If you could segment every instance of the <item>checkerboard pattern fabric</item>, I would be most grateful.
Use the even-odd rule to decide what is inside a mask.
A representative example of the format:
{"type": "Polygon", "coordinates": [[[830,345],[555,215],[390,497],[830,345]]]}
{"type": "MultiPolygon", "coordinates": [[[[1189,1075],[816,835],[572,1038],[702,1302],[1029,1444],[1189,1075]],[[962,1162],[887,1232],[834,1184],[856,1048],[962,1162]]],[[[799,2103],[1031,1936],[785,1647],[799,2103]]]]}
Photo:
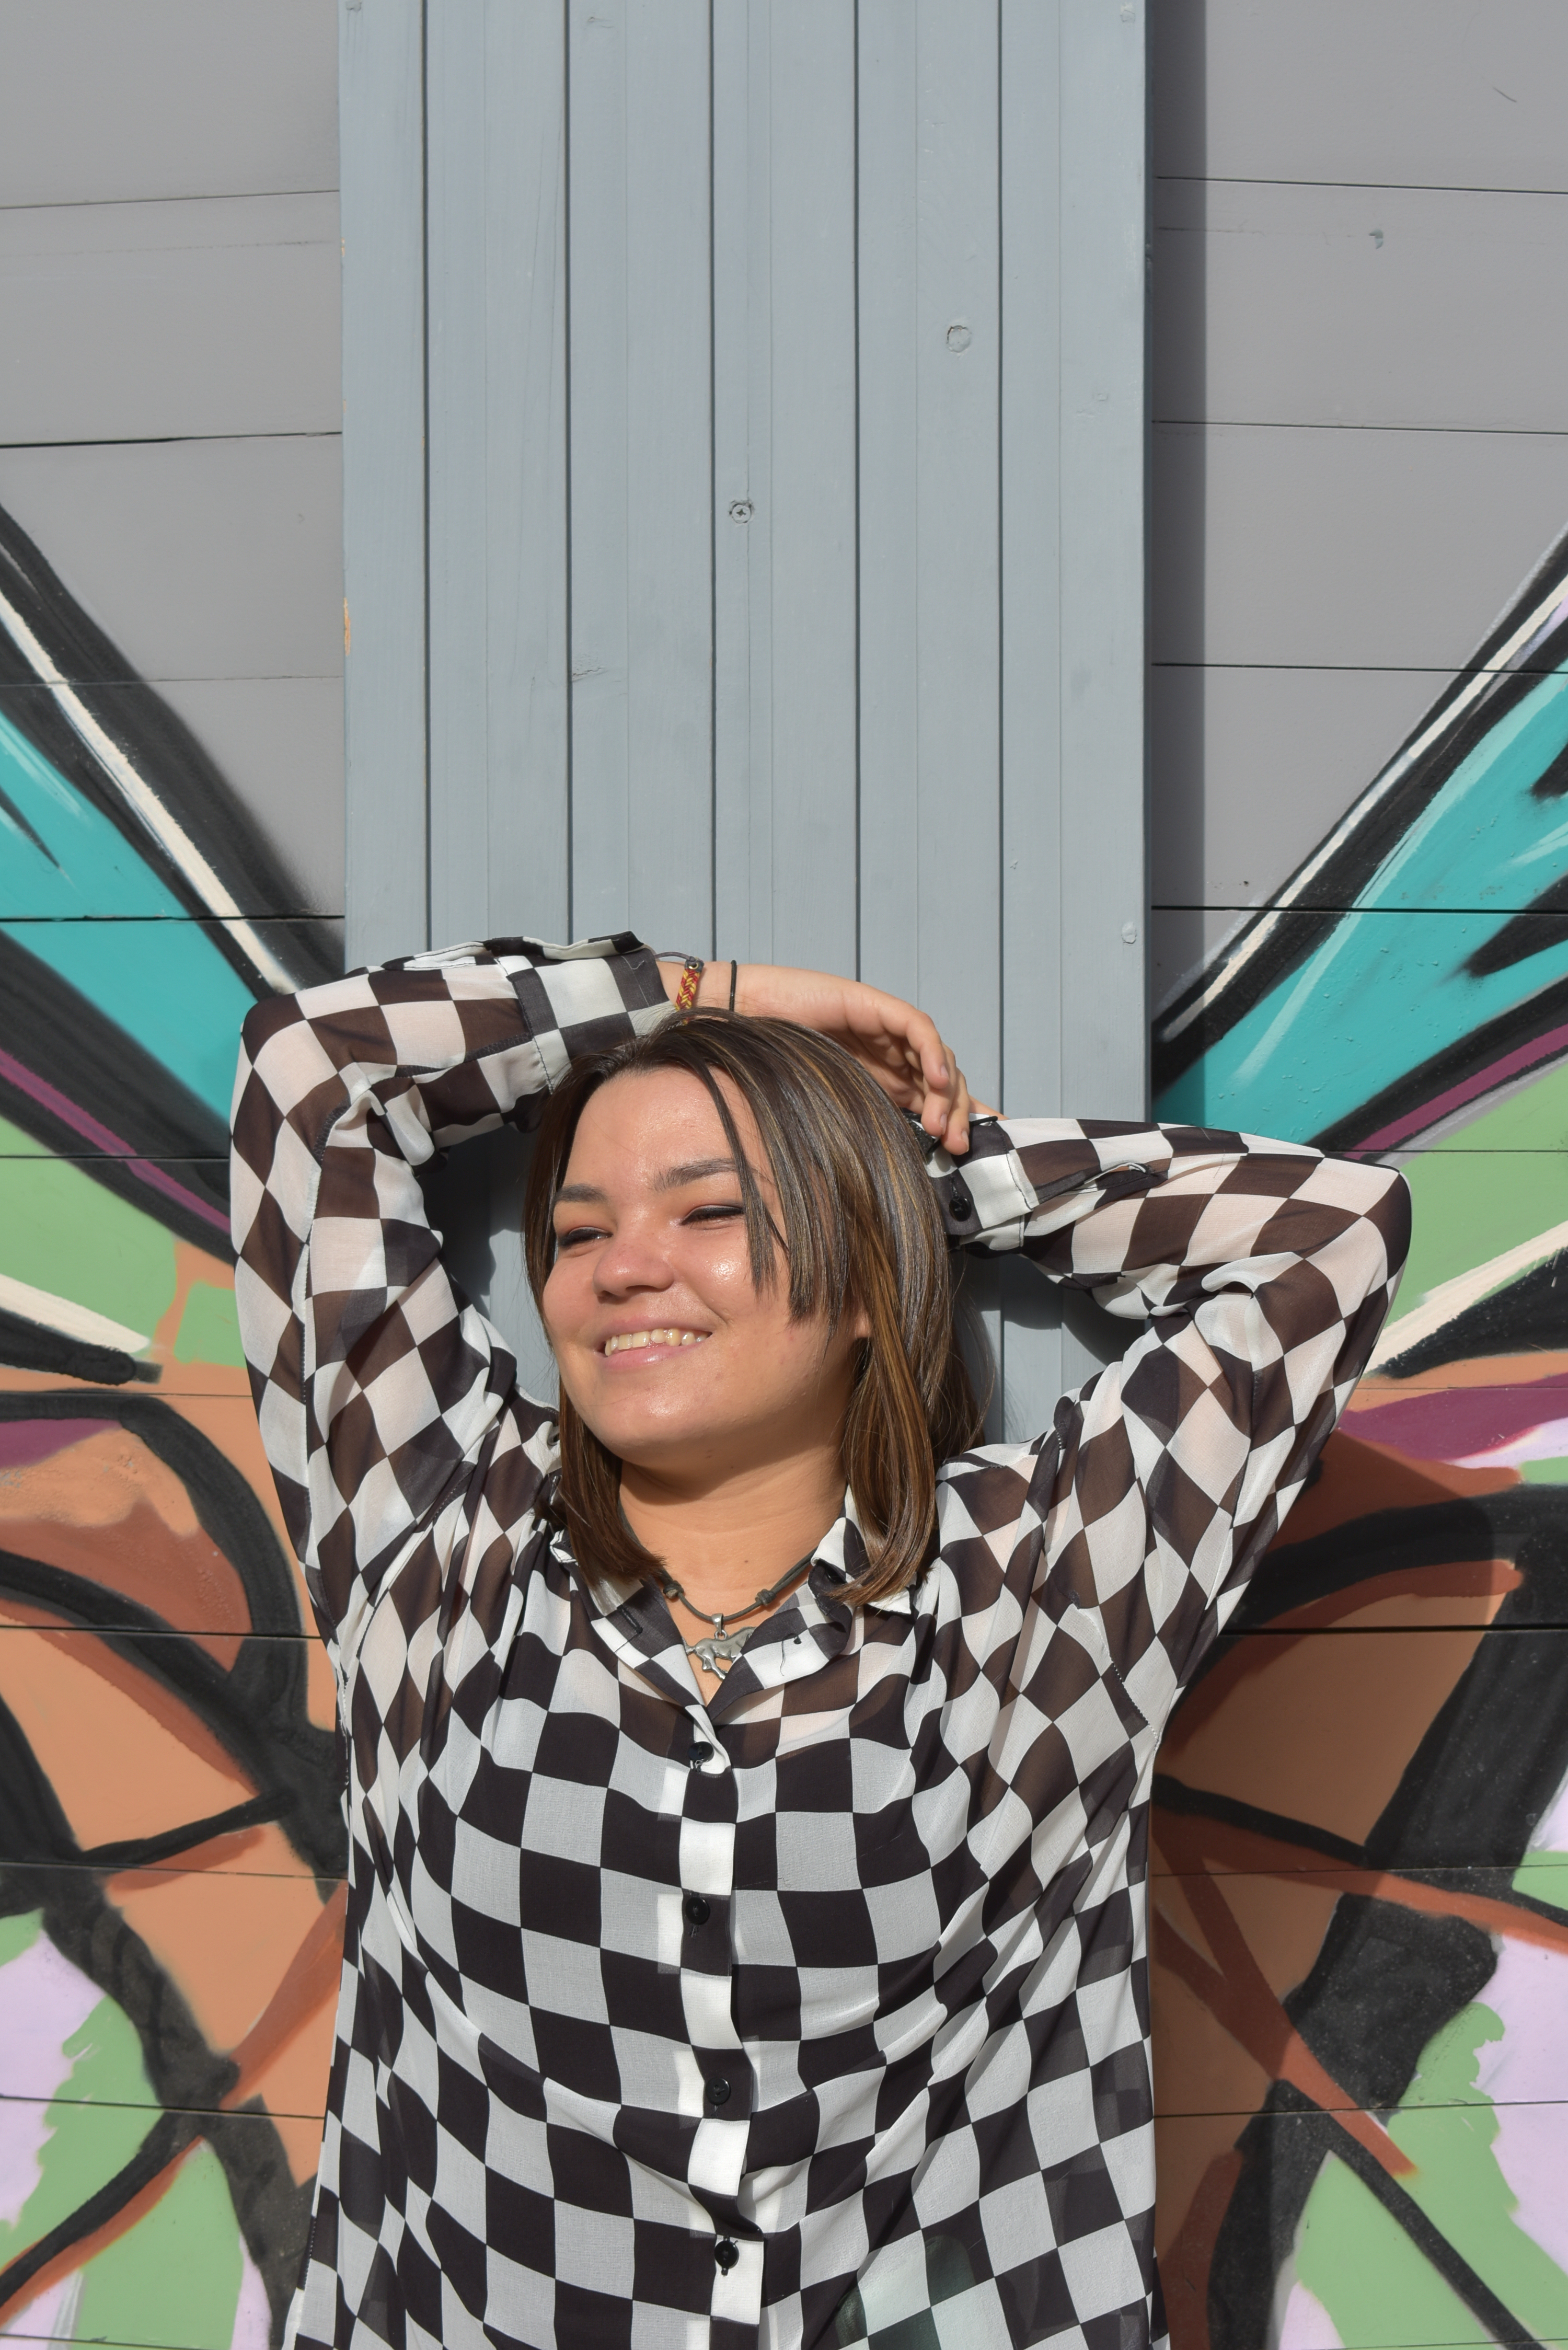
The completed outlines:
{"type": "Polygon", "coordinates": [[[943,1467],[935,1555],[916,1586],[857,1609],[841,1593],[865,1559],[850,1504],[707,1706],[658,1589],[606,1585],[543,1512],[557,1455],[552,1414],[519,1393],[505,1345],[446,1274],[416,1173],[435,1151],[508,1119],[525,1125],[570,1063],[669,1014],[651,956],[622,937],[566,950],[513,941],[421,956],[258,1007],[247,1021],[235,1095],[234,1197],[241,1318],[262,1430],[333,1662],[349,1753],[350,1905],[329,2103],[309,2250],[287,2336],[297,2350],[987,2350],[1038,2343],[1139,2350],[1162,2332],[1151,2241],[1154,2178],[1145,1947],[1146,1804],[1160,1727],[1304,1478],[1373,1346],[1406,1245],[1408,1199],[1397,1174],[1234,1135],[1058,1120],[980,1122],[968,1159],[929,1161],[950,1233],[971,1249],[1022,1252],[1128,1321],[1126,1357],[1062,1402],[1035,1442],[981,1447],[943,1467]]]}

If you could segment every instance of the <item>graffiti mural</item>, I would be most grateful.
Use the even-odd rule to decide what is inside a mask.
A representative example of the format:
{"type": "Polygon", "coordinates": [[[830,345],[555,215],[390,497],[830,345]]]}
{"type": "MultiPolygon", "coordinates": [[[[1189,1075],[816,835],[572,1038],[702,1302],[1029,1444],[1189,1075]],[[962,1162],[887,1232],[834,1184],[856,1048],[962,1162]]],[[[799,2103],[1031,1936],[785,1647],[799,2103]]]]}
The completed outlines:
{"type": "Polygon", "coordinates": [[[332,1703],[259,1446],[235,1329],[226,1212],[226,1117],[238,1024],[256,994],[327,975],[339,962],[328,925],[291,916],[293,889],[196,740],[78,608],[26,536],[0,515],[0,2336],[204,2350],[259,2350],[277,2339],[300,2254],[317,2146],[341,1930],[342,1836],[332,1703]]]}
{"type": "Polygon", "coordinates": [[[1415,1253],[1373,1367],[1273,1555],[1171,1727],[1156,1790],[1154,1945],[1163,2275],[1177,2350],[1558,2342],[1568,2330],[1568,541],[1563,542],[1387,768],[1269,906],[1248,917],[1162,1010],[1155,1034],[1158,1113],[1305,1139],[1401,1163],[1415,1195],[1415,1253]]]}

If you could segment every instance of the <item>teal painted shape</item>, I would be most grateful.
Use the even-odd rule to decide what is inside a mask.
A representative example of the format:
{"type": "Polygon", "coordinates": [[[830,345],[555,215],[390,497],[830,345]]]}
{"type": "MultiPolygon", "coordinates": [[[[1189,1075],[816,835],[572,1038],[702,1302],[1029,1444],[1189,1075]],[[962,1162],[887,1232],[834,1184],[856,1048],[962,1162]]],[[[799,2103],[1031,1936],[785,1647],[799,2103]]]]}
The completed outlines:
{"type": "Polygon", "coordinates": [[[95,1003],[227,1122],[239,1027],[254,997],[215,943],[210,928],[188,918],[184,908],[105,815],[78,795],[16,728],[0,713],[0,789],[17,815],[0,809],[5,930],[12,940],[95,1003]],[[99,918],[109,909],[136,926],[99,918]]]}
{"type": "Polygon", "coordinates": [[[1568,973],[1568,920],[1562,939],[1497,972],[1475,977],[1464,966],[1516,914],[1568,873],[1568,802],[1533,798],[1532,785],[1568,744],[1568,674],[1551,674],[1497,723],[1455,771],[1314,950],[1159,1097],[1156,1110],[1163,1118],[1244,1128],[1303,1139],[1332,1126],[1407,1073],[1568,973]]]}

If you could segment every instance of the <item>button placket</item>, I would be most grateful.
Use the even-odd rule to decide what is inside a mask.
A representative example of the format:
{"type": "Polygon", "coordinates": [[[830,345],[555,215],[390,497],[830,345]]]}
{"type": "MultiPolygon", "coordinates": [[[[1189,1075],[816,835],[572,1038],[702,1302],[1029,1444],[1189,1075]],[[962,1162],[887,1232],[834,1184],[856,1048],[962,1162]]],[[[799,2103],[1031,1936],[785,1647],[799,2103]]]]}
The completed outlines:
{"type": "Polygon", "coordinates": [[[712,2318],[754,2328],[760,2322],[763,2244],[753,2238],[736,2239],[721,2233],[714,2247],[714,2288],[711,2305],[712,2318]],[[722,2249],[725,2245],[733,2249],[733,2260],[722,2249]]]}

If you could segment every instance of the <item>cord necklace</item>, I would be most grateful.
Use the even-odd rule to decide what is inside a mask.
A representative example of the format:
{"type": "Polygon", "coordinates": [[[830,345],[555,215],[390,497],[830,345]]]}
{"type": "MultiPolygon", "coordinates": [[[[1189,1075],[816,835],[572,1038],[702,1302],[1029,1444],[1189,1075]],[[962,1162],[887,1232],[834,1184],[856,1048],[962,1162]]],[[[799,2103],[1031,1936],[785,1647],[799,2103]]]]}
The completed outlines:
{"type": "Polygon", "coordinates": [[[714,1634],[694,1642],[682,1641],[689,1654],[697,1658],[707,1669],[722,1679],[743,1649],[754,1626],[737,1632],[726,1628],[746,1617],[773,1607],[807,1571],[812,1562],[809,1556],[790,1568],[774,1585],[757,1593],[748,1604],[723,1613],[699,1608],[689,1598],[680,1583],[662,1567],[659,1569],[659,1582],[667,1598],[678,1601],[693,1616],[707,1617],[714,1627],[714,1634]]]}

